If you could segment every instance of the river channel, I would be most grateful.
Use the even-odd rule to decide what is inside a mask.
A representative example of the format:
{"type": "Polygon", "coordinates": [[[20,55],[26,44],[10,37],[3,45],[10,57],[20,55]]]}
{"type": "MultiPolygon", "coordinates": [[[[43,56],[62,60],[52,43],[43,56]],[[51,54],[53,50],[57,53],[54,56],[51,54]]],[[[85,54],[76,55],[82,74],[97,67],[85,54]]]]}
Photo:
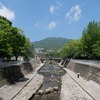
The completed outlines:
{"type": "Polygon", "coordinates": [[[46,63],[38,72],[38,73],[43,75],[44,76],[44,80],[43,84],[40,89],[39,89],[35,95],[34,94],[32,98],[30,99],[32,100],[60,100],[60,96],[61,86],[62,82],[61,84],[61,78],[66,72],[60,67],[59,66],[57,63],[53,62],[54,63],[46,63]]]}

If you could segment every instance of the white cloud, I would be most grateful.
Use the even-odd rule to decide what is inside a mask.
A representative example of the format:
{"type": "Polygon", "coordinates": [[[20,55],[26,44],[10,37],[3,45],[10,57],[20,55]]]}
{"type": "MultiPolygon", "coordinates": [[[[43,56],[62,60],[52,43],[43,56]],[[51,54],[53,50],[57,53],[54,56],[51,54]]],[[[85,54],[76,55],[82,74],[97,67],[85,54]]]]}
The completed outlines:
{"type": "Polygon", "coordinates": [[[77,6],[73,6],[70,10],[66,15],[66,19],[67,17],[70,21],[70,22],[78,20],[81,18],[81,9],[79,5],[75,5],[77,6]]]}
{"type": "Polygon", "coordinates": [[[51,5],[49,10],[50,12],[50,14],[56,13],[54,12],[59,9],[62,5],[62,3],[58,2],[56,2],[55,6],[51,5]]]}
{"type": "Polygon", "coordinates": [[[48,26],[48,29],[51,30],[55,28],[56,28],[57,24],[55,21],[51,21],[48,26]]]}
{"type": "Polygon", "coordinates": [[[10,20],[14,20],[15,16],[14,12],[9,9],[0,3],[0,15],[5,17],[10,20]]]}
{"type": "Polygon", "coordinates": [[[51,5],[49,10],[52,15],[55,11],[55,7],[51,5]]]}
{"type": "Polygon", "coordinates": [[[34,23],[34,28],[45,30],[52,30],[56,28],[57,26],[57,22],[55,21],[47,22],[49,21],[42,21],[34,23]]]}

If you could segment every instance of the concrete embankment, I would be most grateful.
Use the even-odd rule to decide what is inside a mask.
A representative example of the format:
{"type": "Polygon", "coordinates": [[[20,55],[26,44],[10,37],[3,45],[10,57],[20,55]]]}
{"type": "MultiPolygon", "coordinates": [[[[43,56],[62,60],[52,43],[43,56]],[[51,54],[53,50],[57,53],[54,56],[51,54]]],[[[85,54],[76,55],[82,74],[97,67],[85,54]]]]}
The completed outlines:
{"type": "Polygon", "coordinates": [[[3,68],[2,66],[2,69],[0,65],[0,87],[2,87],[4,85],[10,84],[14,84],[16,82],[20,81],[20,78],[22,78],[26,75],[34,71],[35,68],[41,64],[41,61],[37,58],[38,59],[34,59],[30,61],[21,63],[13,64],[10,65],[3,68]]]}
{"type": "Polygon", "coordinates": [[[91,80],[99,84],[100,84],[100,65],[92,64],[78,61],[77,59],[77,61],[71,60],[66,60],[63,65],[64,67],[69,69],[77,74],[78,73],[80,73],[80,76],[84,78],[84,79],[88,81],[91,80]]]}
{"type": "MultiPolygon", "coordinates": [[[[29,99],[40,87],[43,83],[43,81],[44,77],[42,75],[38,75],[37,72],[44,64],[42,63],[41,62],[39,59],[34,59],[36,60],[31,60],[33,61],[29,62],[29,66],[31,64],[33,65],[31,66],[33,69],[32,71],[25,73],[27,71],[24,69],[22,70],[24,77],[19,79],[19,81],[12,85],[6,85],[1,87],[0,90],[0,100],[2,99],[3,100],[29,100],[29,99]]],[[[28,67],[28,64],[25,64],[26,67],[28,67]]]]}
{"type": "MultiPolygon", "coordinates": [[[[73,81],[79,85],[77,86],[80,86],[84,92],[85,92],[94,100],[100,100],[100,65],[98,64],[88,62],[84,62],[79,60],[80,61],[76,60],[66,60],[65,62],[61,62],[60,64],[67,72],[67,74],[65,75],[69,75],[72,80],[75,80],[73,81]],[[78,71],[80,74],[79,79],[77,76],[78,71]]],[[[63,97],[68,97],[67,95],[69,94],[66,92],[68,92],[66,87],[67,87],[68,82],[66,80],[69,78],[66,78],[67,76],[64,76],[64,79],[62,76],[62,86],[61,97],[62,99],[60,100],[67,100],[63,97]]],[[[74,90],[73,88],[72,86],[72,90],[74,90]]],[[[76,91],[75,93],[77,93],[76,91]]]]}

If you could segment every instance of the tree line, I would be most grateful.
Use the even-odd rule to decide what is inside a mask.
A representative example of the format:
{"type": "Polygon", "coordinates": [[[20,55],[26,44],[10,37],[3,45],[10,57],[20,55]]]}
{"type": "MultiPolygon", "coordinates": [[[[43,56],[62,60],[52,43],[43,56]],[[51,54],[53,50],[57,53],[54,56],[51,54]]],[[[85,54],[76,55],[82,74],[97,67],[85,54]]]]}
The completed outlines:
{"type": "Polygon", "coordinates": [[[92,21],[93,22],[89,22],[89,23],[85,29],[84,29],[82,33],[82,37],[80,39],[74,40],[69,41],[59,52],[53,53],[51,54],[54,56],[64,58],[62,59],[71,58],[86,59],[100,59],[100,22],[92,21]]]}
{"type": "Polygon", "coordinates": [[[28,57],[34,56],[33,51],[33,46],[30,41],[29,38],[26,37],[24,33],[24,31],[19,28],[12,26],[12,22],[10,21],[4,17],[0,16],[0,58],[5,58],[6,56],[7,60],[11,60],[12,57],[15,57],[16,59],[17,60],[19,56],[22,56],[26,59],[28,59],[28,57]]]}

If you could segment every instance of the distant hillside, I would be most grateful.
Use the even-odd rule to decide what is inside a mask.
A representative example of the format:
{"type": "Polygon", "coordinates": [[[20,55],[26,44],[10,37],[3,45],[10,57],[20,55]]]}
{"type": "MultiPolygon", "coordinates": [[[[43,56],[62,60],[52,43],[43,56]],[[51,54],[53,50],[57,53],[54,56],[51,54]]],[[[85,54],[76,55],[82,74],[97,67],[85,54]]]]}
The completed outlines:
{"type": "Polygon", "coordinates": [[[72,39],[61,38],[59,37],[60,38],[50,37],[39,41],[33,42],[33,44],[35,48],[39,48],[52,49],[57,50],[61,48],[70,40],[72,39]]]}

